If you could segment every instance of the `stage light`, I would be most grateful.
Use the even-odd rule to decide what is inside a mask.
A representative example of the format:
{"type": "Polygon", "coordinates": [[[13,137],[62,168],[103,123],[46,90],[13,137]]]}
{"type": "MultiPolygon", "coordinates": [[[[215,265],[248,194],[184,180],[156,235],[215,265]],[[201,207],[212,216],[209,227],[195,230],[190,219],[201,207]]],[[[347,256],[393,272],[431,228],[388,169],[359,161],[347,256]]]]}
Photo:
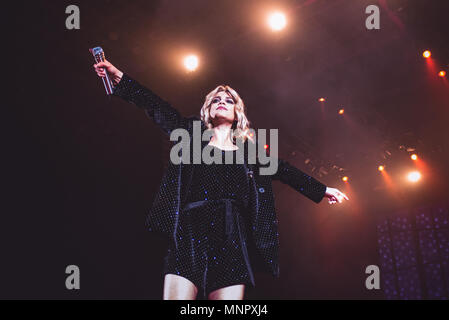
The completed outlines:
{"type": "Polygon", "coordinates": [[[197,68],[199,64],[198,57],[194,55],[189,55],[184,58],[184,64],[185,68],[189,71],[195,71],[197,68]]]}
{"type": "Polygon", "coordinates": [[[348,181],[348,177],[346,176],[345,175],[342,179],[342,181],[347,182],[348,181]]]}
{"type": "Polygon", "coordinates": [[[412,154],[411,157],[412,160],[416,161],[418,158],[419,157],[415,154],[412,154]]]}
{"type": "Polygon", "coordinates": [[[325,102],[326,101],[325,98],[320,98],[319,101],[321,102],[325,102]]]}
{"type": "Polygon", "coordinates": [[[421,178],[421,174],[417,171],[412,171],[414,172],[410,172],[407,176],[407,178],[409,181],[414,183],[420,180],[421,178]]]}
{"type": "Polygon", "coordinates": [[[382,172],[383,170],[384,172],[384,168],[385,169],[383,165],[380,165],[378,168],[378,170],[382,172]]]}
{"type": "Polygon", "coordinates": [[[268,149],[268,145],[265,144],[264,147],[264,149],[268,149]]]}
{"type": "Polygon", "coordinates": [[[272,30],[275,31],[279,31],[285,28],[286,24],[286,18],[284,14],[280,12],[277,12],[270,14],[268,18],[268,23],[272,30]]]}
{"type": "Polygon", "coordinates": [[[340,109],[339,112],[340,115],[343,115],[344,113],[344,109],[340,109]]]}
{"type": "Polygon", "coordinates": [[[446,76],[446,72],[444,71],[440,71],[438,75],[441,77],[445,77],[446,76]]]}
{"type": "Polygon", "coordinates": [[[427,50],[423,52],[423,57],[427,59],[431,57],[431,52],[428,50],[427,50]]]}

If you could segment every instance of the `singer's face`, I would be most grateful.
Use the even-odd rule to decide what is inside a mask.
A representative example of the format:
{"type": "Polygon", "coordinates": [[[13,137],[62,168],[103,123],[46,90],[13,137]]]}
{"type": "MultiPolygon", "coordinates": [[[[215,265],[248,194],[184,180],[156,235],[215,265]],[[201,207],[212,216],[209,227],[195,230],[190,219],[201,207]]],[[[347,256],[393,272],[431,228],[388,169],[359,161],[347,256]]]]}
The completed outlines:
{"type": "Polygon", "coordinates": [[[235,102],[231,95],[227,92],[221,91],[216,94],[212,100],[210,111],[210,116],[213,121],[217,123],[225,121],[229,122],[233,122],[235,118],[235,102]]]}

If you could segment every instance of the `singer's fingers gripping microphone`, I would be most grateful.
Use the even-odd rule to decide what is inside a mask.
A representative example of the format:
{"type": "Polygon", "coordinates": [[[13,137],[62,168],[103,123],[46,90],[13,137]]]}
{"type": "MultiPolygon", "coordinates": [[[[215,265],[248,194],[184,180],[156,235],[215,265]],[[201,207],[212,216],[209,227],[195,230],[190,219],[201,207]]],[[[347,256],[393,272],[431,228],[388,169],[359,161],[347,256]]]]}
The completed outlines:
{"type": "MultiPolygon", "coordinates": [[[[96,47],[88,50],[93,54],[96,63],[104,62],[105,60],[105,55],[103,49],[100,47],[96,47]]],[[[114,87],[107,71],[105,71],[106,76],[102,78],[104,86],[106,90],[107,95],[111,95],[113,93],[113,89],[114,87]]]]}

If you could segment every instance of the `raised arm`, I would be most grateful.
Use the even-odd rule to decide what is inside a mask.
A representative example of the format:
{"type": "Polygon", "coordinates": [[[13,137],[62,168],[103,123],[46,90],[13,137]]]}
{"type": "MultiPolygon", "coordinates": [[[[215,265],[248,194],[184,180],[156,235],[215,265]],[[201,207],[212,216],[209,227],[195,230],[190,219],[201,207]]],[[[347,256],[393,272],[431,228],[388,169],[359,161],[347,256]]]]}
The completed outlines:
{"type": "Polygon", "coordinates": [[[114,83],[113,95],[117,96],[128,102],[129,102],[144,110],[147,115],[168,135],[170,135],[172,131],[178,128],[183,128],[187,130],[191,121],[187,118],[183,117],[180,113],[167,102],[161,98],[149,89],[143,86],[126,74],[119,70],[109,62],[105,61],[94,65],[95,70],[100,77],[104,77],[105,73],[104,69],[106,69],[111,76],[114,83]]]}

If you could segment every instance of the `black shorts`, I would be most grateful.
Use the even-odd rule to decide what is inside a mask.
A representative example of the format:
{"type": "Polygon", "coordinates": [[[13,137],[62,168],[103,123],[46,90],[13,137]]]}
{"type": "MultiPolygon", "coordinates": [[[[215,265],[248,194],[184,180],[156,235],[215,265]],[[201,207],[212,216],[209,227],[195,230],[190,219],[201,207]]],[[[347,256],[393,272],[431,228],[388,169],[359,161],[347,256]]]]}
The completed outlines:
{"type": "Polygon", "coordinates": [[[233,285],[242,284],[255,286],[254,277],[249,258],[247,246],[247,222],[245,218],[245,209],[237,202],[231,199],[200,201],[188,204],[181,213],[177,233],[174,237],[175,241],[170,242],[168,253],[165,258],[164,269],[164,274],[172,274],[181,276],[191,281],[198,288],[198,292],[203,298],[207,298],[208,294],[215,290],[233,285]]]}

